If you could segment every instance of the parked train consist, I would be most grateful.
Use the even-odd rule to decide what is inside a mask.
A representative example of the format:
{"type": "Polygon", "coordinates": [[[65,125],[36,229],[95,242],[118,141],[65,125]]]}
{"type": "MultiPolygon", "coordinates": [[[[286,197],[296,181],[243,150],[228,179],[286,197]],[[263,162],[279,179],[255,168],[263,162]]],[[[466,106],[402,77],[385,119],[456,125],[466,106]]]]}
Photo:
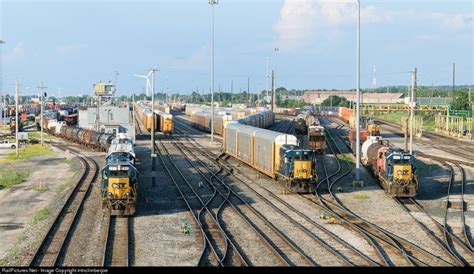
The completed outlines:
{"type": "Polygon", "coordinates": [[[101,172],[102,178],[102,200],[103,208],[109,210],[110,214],[114,216],[127,216],[132,215],[136,212],[137,189],[137,184],[138,172],[135,166],[135,160],[134,145],[132,140],[127,134],[119,133],[117,137],[113,139],[109,148],[106,158],[106,164],[101,172]]]}
{"type": "Polygon", "coordinates": [[[308,127],[308,146],[309,148],[314,150],[323,155],[326,148],[326,141],[325,130],[323,126],[317,126],[313,125],[308,127]]]}
{"type": "MultiPolygon", "coordinates": [[[[173,118],[172,114],[166,113],[155,109],[155,132],[160,131],[169,134],[173,133],[174,129],[174,125],[173,118]]],[[[137,120],[141,121],[141,123],[146,129],[149,133],[151,131],[153,118],[151,108],[142,103],[137,103],[135,109],[135,114],[137,120]]]]}
{"type": "Polygon", "coordinates": [[[369,137],[370,136],[380,136],[380,126],[376,121],[371,119],[372,120],[368,120],[367,125],[367,129],[369,137]]]}
{"type": "Polygon", "coordinates": [[[44,118],[43,123],[44,131],[55,136],[60,137],[65,139],[91,148],[96,150],[103,151],[107,151],[109,148],[114,137],[112,134],[106,133],[101,133],[94,130],[85,129],[73,126],[69,126],[63,121],[58,121],[54,119],[50,119],[44,118]]]}
{"type": "MultiPolygon", "coordinates": [[[[245,125],[253,126],[261,128],[266,128],[273,124],[275,119],[274,113],[270,110],[266,110],[240,119],[234,120],[239,123],[245,125]]],[[[211,114],[207,112],[193,112],[191,115],[192,126],[203,131],[210,132],[211,130],[211,114]]],[[[230,121],[234,121],[232,115],[226,113],[222,111],[215,114],[214,119],[214,133],[218,135],[223,136],[224,132],[224,127],[225,123],[230,121]]]]}
{"type": "Polygon", "coordinates": [[[310,193],[314,191],[314,186],[317,181],[317,177],[315,169],[316,164],[315,151],[302,149],[298,148],[297,139],[295,136],[246,125],[233,121],[225,124],[224,137],[224,149],[225,153],[237,159],[268,176],[275,179],[282,178],[285,182],[285,191],[310,193]]]}
{"type": "Polygon", "coordinates": [[[393,197],[415,197],[418,187],[418,182],[416,174],[416,169],[414,164],[416,160],[414,156],[396,147],[390,147],[389,143],[383,141],[380,136],[371,136],[366,140],[362,146],[362,154],[361,161],[365,166],[369,167],[378,179],[386,192],[393,197]]]}
{"type": "Polygon", "coordinates": [[[307,133],[306,116],[305,114],[298,114],[294,121],[295,125],[295,130],[297,134],[305,134],[307,133]]]}

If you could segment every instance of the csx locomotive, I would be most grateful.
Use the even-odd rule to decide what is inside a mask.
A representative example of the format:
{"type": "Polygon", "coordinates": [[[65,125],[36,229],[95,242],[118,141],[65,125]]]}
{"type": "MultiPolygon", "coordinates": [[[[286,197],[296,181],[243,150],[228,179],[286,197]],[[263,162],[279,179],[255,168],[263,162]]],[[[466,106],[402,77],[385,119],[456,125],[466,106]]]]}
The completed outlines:
{"type": "Polygon", "coordinates": [[[106,164],[102,171],[102,196],[103,208],[109,210],[111,215],[124,216],[133,215],[136,209],[137,189],[137,184],[138,172],[134,165],[135,161],[134,144],[127,134],[120,133],[115,139],[113,139],[106,158],[106,164]]]}
{"type": "Polygon", "coordinates": [[[414,156],[395,147],[390,147],[388,143],[381,140],[381,137],[369,137],[368,141],[365,141],[362,147],[362,163],[370,168],[379,180],[386,193],[393,197],[414,197],[418,188],[418,182],[416,174],[415,160],[414,156]]]}

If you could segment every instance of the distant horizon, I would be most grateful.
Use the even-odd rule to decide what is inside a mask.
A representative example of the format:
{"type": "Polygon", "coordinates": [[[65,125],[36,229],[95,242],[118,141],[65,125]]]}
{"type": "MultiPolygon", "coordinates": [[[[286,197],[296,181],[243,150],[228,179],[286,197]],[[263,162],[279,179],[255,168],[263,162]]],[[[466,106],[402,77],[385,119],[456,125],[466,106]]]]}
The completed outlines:
{"type": "MultiPolygon", "coordinates": [[[[3,73],[2,87],[10,93],[14,92],[14,81],[19,80],[21,93],[32,94],[37,92],[38,82],[43,80],[50,94],[73,95],[79,93],[90,94],[94,83],[100,80],[118,82],[118,95],[126,95],[131,91],[141,91],[145,86],[145,81],[134,74],[144,75],[151,67],[156,66],[156,90],[189,93],[199,87],[200,91],[207,92],[211,84],[211,59],[212,55],[211,30],[211,6],[205,1],[178,0],[134,1],[83,1],[73,0],[51,1],[25,1],[3,0],[0,4],[0,40],[6,41],[1,46],[3,73]]],[[[328,89],[354,89],[356,85],[356,23],[357,5],[355,0],[278,0],[274,1],[264,0],[252,1],[224,0],[215,6],[215,89],[229,90],[233,80],[234,91],[247,90],[247,78],[250,77],[250,91],[266,90],[272,68],[276,71],[276,85],[302,90],[317,87],[328,89]]],[[[418,86],[449,85],[452,81],[452,66],[456,63],[456,82],[472,85],[474,81],[473,33],[474,3],[470,0],[405,1],[361,0],[361,88],[408,85],[411,81],[410,69],[418,68],[418,86]]]]}

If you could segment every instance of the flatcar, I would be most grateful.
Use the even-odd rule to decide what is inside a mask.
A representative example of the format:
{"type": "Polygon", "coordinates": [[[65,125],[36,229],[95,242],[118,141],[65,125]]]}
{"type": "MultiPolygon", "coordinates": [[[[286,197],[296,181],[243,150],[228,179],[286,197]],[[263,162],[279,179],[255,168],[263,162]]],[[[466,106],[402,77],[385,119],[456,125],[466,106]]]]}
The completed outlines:
{"type": "Polygon", "coordinates": [[[280,178],[285,181],[285,192],[302,192],[309,193],[314,189],[314,185],[317,180],[315,169],[315,152],[297,148],[297,138],[293,135],[289,135],[260,128],[246,125],[234,121],[226,123],[224,134],[224,149],[225,153],[237,159],[258,171],[276,180],[280,178]]]}
{"type": "Polygon", "coordinates": [[[370,168],[381,184],[387,194],[393,197],[412,197],[416,196],[418,185],[418,180],[416,175],[415,158],[414,156],[396,147],[392,147],[378,137],[369,137],[364,143],[362,147],[362,163],[370,168]]]}
{"type": "Polygon", "coordinates": [[[323,155],[326,148],[326,140],[325,131],[324,127],[320,126],[309,126],[308,129],[308,147],[313,150],[323,155]]]}

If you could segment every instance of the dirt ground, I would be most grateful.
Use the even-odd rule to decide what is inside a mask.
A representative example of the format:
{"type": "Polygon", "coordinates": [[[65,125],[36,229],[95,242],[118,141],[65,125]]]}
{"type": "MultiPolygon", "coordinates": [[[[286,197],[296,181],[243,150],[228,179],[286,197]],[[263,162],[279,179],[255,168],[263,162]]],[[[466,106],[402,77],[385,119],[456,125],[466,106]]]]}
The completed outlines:
{"type": "MultiPolygon", "coordinates": [[[[46,156],[34,157],[27,161],[5,164],[0,165],[0,170],[27,170],[29,175],[26,181],[7,189],[0,190],[0,242],[0,265],[19,265],[22,261],[20,254],[25,254],[32,245],[40,239],[43,234],[43,228],[45,228],[54,215],[57,209],[64,203],[64,199],[66,195],[76,179],[77,175],[81,172],[81,165],[74,156],[53,148],[56,153],[46,156]]],[[[2,150],[0,154],[0,160],[9,151],[2,150]]]]}

